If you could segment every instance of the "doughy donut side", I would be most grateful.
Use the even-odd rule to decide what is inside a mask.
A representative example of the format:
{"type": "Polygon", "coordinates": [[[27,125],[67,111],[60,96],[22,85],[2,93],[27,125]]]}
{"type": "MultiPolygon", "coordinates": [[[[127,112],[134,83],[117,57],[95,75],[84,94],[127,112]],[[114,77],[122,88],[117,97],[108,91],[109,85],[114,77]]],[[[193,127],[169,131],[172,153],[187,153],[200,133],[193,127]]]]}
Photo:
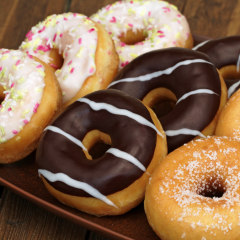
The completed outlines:
{"type": "Polygon", "coordinates": [[[69,101],[64,104],[64,108],[76,101],[78,99],[92,92],[103,89],[106,89],[116,75],[118,71],[119,59],[117,52],[116,52],[114,43],[105,29],[100,23],[94,23],[98,30],[98,43],[96,53],[95,62],[96,66],[96,70],[95,74],[91,76],[86,79],[78,93],[69,101]]]}
{"type": "Polygon", "coordinates": [[[197,240],[208,239],[215,240],[239,239],[240,235],[239,230],[240,221],[239,217],[240,205],[239,207],[240,198],[239,200],[240,187],[238,178],[240,166],[239,141],[231,139],[216,137],[210,137],[193,141],[179,148],[163,159],[154,172],[147,187],[144,205],[146,214],[150,225],[159,237],[163,240],[173,240],[178,239],[197,240]],[[223,196],[214,198],[204,197],[201,193],[207,190],[207,186],[213,189],[218,187],[219,183],[224,190],[223,196]],[[209,182],[209,177],[215,177],[214,183],[209,182]]]}
{"type": "Polygon", "coordinates": [[[145,191],[146,185],[150,176],[156,167],[159,163],[167,154],[167,148],[166,137],[163,130],[161,125],[155,114],[152,110],[148,108],[148,110],[155,125],[159,131],[164,137],[157,135],[157,140],[155,150],[152,161],[148,167],[146,172],[137,180],[127,188],[123,190],[107,196],[107,198],[115,204],[117,208],[113,206],[109,205],[98,199],[91,197],[82,197],[72,196],[61,192],[52,187],[46,180],[42,177],[44,183],[49,192],[54,196],[61,202],[71,207],[76,208],[87,213],[92,214],[97,216],[114,215],[119,215],[124,213],[130,210],[138,205],[144,198],[145,191]]]}
{"type": "Polygon", "coordinates": [[[37,146],[41,135],[45,127],[50,124],[50,123],[56,115],[58,113],[59,113],[62,107],[62,95],[60,87],[58,82],[55,76],[50,67],[38,58],[34,57],[36,61],[41,63],[45,68],[45,73],[46,75],[44,79],[45,85],[42,99],[36,113],[32,117],[30,122],[24,126],[23,130],[19,132],[16,136],[4,143],[0,144],[0,148],[1,154],[0,159],[0,163],[11,163],[22,159],[31,153],[37,146]]]}

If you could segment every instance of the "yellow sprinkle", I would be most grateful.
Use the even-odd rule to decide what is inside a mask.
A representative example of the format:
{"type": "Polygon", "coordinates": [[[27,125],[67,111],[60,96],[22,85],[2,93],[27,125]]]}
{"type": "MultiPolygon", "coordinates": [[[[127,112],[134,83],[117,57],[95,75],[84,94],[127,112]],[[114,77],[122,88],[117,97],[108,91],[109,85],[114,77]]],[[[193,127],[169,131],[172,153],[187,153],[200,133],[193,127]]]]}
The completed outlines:
{"type": "Polygon", "coordinates": [[[171,5],[172,8],[176,10],[178,9],[175,5],[171,5]]]}
{"type": "Polygon", "coordinates": [[[51,24],[52,27],[55,27],[56,25],[56,19],[52,19],[51,24]]]}
{"type": "Polygon", "coordinates": [[[165,24],[162,26],[166,27],[170,32],[171,30],[171,29],[169,25],[165,24]]]}
{"type": "Polygon", "coordinates": [[[130,55],[134,58],[138,57],[138,54],[131,53],[130,55]]]}
{"type": "Polygon", "coordinates": [[[62,71],[60,69],[56,71],[55,74],[58,74],[62,71]]]}
{"type": "Polygon", "coordinates": [[[10,55],[6,54],[0,59],[3,60],[8,59],[10,57],[8,56],[10,55]]]}
{"type": "Polygon", "coordinates": [[[154,22],[154,19],[153,18],[149,18],[148,20],[150,23],[154,22]]]}
{"type": "Polygon", "coordinates": [[[143,16],[146,11],[147,10],[142,10],[141,14],[139,15],[143,16]]]}
{"type": "Polygon", "coordinates": [[[33,44],[34,46],[38,46],[40,42],[40,38],[36,38],[38,39],[34,40],[33,44]]]}
{"type": "Polygon", "coordinates": [[[22,49],[29,48],[31,47],[33,43],[31,42],[33,41],[29,42],[25,44],[22,45],[22,49]]]}
{"type": "Polygon", "coordinates": [[[11,66],[13,67],[13,69],[17,71],[18,69],[16,65],[11,66]]]}
{"type": "Polygon", "coordinates": [[[179,32],[175,34],[175,38],[179,38],[181,34],[179,33],[181,32],[179,32]]]}
{"type": "Polygon", "coordinates": [[[19,136],[18,136],[16,137],[16,141],[18,141],[22,138],[19,136]]]}
{"type": "Polygon", "coordinates": [[[23,118],[25,118],[25,116],[29,111],[29,109],[28,109],[24,111],[23,110],[22,117],[23,118]]]}
{"type": "Polygon", "coordinates": [[[94,45],[90,45],[90,48],[94,49],[96,47],[94,45]]]}
{"type": "Polygon", "coordinates": [[[132,45],[131,44],[131,48],[134,49],[136,47],[132,45]]]}
{"type": "Polygon", "coordinates": [[[2,143],[6,142],[6,139],[2,138],[1,140],[1,144],[2,143]]]}
{"type": "Polygon", "coordinates": [[[90,56],[94,59],[95,59],[95,55],[91,53],[90,56]]]}
{"type": "Polygon", "coordinates": [[[148,27],[148,23],[146,19],[143,19],[143,21],[146,27],[147,25],[148,27]]]}
{"type": "Polygon", "coordinates": [[[81,46],[79,51],[76,55],[77,57],[81,57],[83,49],[83,46],[82,48],[81,46]]]}
{"type": "Polygon", "coordinates": [[[21,130],[23,130],[23,127],[21,126],[18,128],[21,130]]]}
{"type": "Polygon", "coordinates": [[[5,109],[4,106],[1,110],[2,113],[5,109]]]}
{"type": "Polygon", "coordinates": [[[125,60],[124,57],[120,55],[119,57],[122,62],[126,61],[125,60]]]}
{"type": "Polygon", "coordinates": [[[4,68],[0,73],[0,78],[5,77],[6,68],[4,68]]]}
{"type": "Polygon", "coordinates": [[[3,126],[0,126],[0,128],[2,136],[6,135],[5,134],[5,131],[3,126]]]}
{"type": "Polygon", "coordinates": [[[69,75],[65,75],[63,79],[63,80],[67,80],[66,79],[68,76],[69,75]]]}
{"type": "Polygon", "coordinates": [[[23,77],[19,79],[16,81],[20,84],[24,83],[25,82],[25,78],[23,77]]]}
{"type": "Polygon", "coordinates": [[[21,107],[24,103],[24,101],[21,101],[20,104],[21,107]]]}
{"type": "Polygon", "coordinates": [[[42,70],[38,69],[37,71],[44,77],[45,77],[45,74],[42,70]]]}
{"type": "Polygon", "coordinates": [[[43,89],[38,87],[36,87],[35,90],[36,92],[40,92],[44,90],[43,89]]]}
{"type": "Polygon", "coordinates": [[[17,59],[17,57],[15,56],[13,56],[12,59],[17,59]]]}
{"type": "Polygon", "coordinates": [[[40,50],[38,52],[43,55],[44,55],[44,52],[40,50]]]}

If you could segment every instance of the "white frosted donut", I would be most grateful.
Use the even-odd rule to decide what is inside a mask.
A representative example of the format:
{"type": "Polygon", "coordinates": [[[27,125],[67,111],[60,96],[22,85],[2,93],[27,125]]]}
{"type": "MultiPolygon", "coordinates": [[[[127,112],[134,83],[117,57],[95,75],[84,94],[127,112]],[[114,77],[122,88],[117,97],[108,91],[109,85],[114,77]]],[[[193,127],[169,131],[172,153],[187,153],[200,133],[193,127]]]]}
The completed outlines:
{"type": "Polygon", "coordinates": [[[36,143],[41,133],[56,113],[62,100],[60,88],[49,67],[31,56],[17,50],[0,49],[0,84],[5,97],[0,106],[0,150],[1,154],[0,159],[0,163],[9,163],[20,159],[27,155],[36,147],[36,143]],[[42,104],[47,101],[50,101],[44,110],[42,104]],[[44,111],[44,115],[40,114],[44,111]]]}
{"type": "Polygon", "coordinates": [[[26,36],[28,38],[20,45],[20,50],[35,56],[49,64],[54,70],[63,92],[63,103],[72,103],[70,101],[78,94],[79,94],[75,100],[94,90],[105,89],[114,76],[117,70],[118,62],[118,58],[114,48],[112,41],[103,27],[83,15],[75,13],[67,13],[59,15],[53,15],[46,18],[46,20],[33,27],[26,36]],[[97,58],[101,58],[101,65],[99,65],[97,58]],[[104,51],[104,57],[102,54],[96,51],[104,51]],[[95,77],[91,81],[89,80],[91,77],[95,77]],[[84,87],[83,92],[79,91],[84,87]],[[64,59],[63,66],[62,64],[63,58],[64,59]],[[110,73],[110,77],[106,75],[110,73]]]}
{"type": "Polygon", "coordinates": [[[91,19],[102,24],[107,30],[114,40],[116,48],[120,58],[120,68],[124,67],[129,62],[141,54],[154,50],[169,47],[183,47],[192,48],[192,39],[189,27],[185,17],[179,12],[175,6],[164,1],[158,1],[152,0],[148,1],[142,0],[136,0],[134,1],[120,1],[105,7],[100,10],[95,14],[91,16],[91,19]]]}
{"type": "Polygon", "coordinates": [[[146,190],[145,201],[145,210],[149,223],[153,229],[162,240],[174,240],[178,239],[195,240],[220,240],[240,239],[240,233],[239,229],[240,223],[240,150],[239,152],[240,141],[232,138],[222,137],[209,137],[193,141],[177,149],[162,160],[152,175],[146,190]]]}

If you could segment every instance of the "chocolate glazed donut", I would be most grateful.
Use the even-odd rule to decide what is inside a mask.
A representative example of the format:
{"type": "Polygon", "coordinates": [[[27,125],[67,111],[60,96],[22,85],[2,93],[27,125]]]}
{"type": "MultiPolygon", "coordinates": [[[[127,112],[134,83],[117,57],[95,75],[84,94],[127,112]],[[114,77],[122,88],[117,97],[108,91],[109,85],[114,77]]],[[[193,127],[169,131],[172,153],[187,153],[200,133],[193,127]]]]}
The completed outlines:
{"type": "Polygon", "coordinates": [[[220,110],[226,102],[226,87],[222,79],[220,80],[218,73],[215,67],[210,61],[209,57],[199,52],[181,48],[170,48],[147,53],[135,59],[120,71],[108,88],[120,90],[144,102],[148,94],[156,90],[161,95],[166,93],[161,93],[161,89],[171,91],[176,103],[174,109],[164,116],[159,119],[167,136],[168,150],[170,152],[193,139],[196,136],[210,135],[214,133],[216,121],[220,110]],[[221,85],[225,89],[223,95],[221,91],[221,85]],[[211,125],[211,131],[205,128],[211,125]],[[214,126],[211,124],[214,120],[214,126]]]}
{"type": "MultiPolygon", "coordinates": [[[[154,124],[150,113],[146,107],[139,101],[126,94],[116,90],[102,90],[90,94],[78,100],[67,108],[53,123],[52,125],[47,127],[37,150],[36,162],[40,173],[48,183],[56,190],[69,195],[83,197],[94,197],[99,199],[110,205],[115,206],[106,196],[113,194],[126,188],[142,176],[150,164],[153,158],[158,138],[165,139],[164,132],[160,133],[158,129],[154,124]],[[110,136],[111,147],[101,158],[90,160],[87,157],[88,152],[83,143],[88,133],[95,130],[99,131],[110,136]]],[[[82,209],[81,210],[92,213],[93,212],[82,209]]],[[[105,215],[101,213],[95,213],[98,215],[105,215]]],[[[166,149],[164,156],[168,153],[166,149]]],[[[144,196],[145,189],[142,195],[144,196]]]]}
{"type": "Polygon", "coordinates": [[[228,88],[229,88],[228,93],[229,98],[240,86],[240,68],[240,36],[232,36],[228,37],[212,40],[208,40],[201,43],[192,49],[206,54],[210,57],[211,61],[220,71],[222,73],[228,88]],[[238,80],[229,80],[226,78],[233,78],[238,80]]]}

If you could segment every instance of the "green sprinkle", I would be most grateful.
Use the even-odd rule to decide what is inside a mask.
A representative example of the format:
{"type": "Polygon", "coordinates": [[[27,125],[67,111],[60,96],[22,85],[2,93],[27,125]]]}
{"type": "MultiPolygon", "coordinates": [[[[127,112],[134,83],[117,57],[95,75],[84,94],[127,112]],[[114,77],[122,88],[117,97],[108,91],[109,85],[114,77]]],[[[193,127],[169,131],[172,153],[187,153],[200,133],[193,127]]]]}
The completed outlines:
{"type": "Polygon", "coordinates": [[[63,79],[63,80],[67,80],[66,79],[68,76],[69,75],[65,75],[63,79]]]}
{"type": "Polygon", "coordinates": [[[24,111],[23,110],[22,117],[23,118],[25,118],[25,116],[29,111],[29,109],[28,109],[24,111]]]}
{"type": "Polygon", "coordinates": [[[17,80],[17,81],[19,84],[23,84],[25,82],[25,78],[23,77],[17,80]]]}
{"type": "Polygon", "coordinates": [[[3,137],[5,135],[5,131],[3,126],[0,126],[0,130],[3,137]]]}
{"type": "Polygon", "coordinates": [[[44,77],[45,77],[45,74],[42,70],[38,69],[37,71],[44,77]]]}
{"type": "Polygon", "coordinates": [[[18,136],[16,137],[16,141],[18,141],[22,138],[19,136],[18,136]]]}

